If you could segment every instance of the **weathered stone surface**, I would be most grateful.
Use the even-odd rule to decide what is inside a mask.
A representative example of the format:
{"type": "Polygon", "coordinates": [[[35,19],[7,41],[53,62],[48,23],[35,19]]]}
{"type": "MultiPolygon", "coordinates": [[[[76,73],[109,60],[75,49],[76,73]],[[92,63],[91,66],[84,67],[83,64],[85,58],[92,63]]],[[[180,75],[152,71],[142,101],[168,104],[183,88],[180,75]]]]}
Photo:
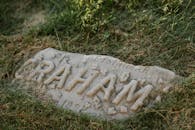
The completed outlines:
{"type": "Polygon", "coordinates": [[[160,95],[172,86],[171,81],[177,77],[175,73],[166,69],[155,66],[136,66],[122,62],[118,59],[107,56],[95,55],[86,55],[64,52],[49,48],[39,52],[32,58],[25,62],[23,66],[15,73],[16,79],[28,83],[33,83],[29,86],[48,97],[50,97],[58,106],[78,112],[86,113],[108,119],[123,119],[128,117],[145,106],[149,106],[154,102],[160,100],[160,95]]]}

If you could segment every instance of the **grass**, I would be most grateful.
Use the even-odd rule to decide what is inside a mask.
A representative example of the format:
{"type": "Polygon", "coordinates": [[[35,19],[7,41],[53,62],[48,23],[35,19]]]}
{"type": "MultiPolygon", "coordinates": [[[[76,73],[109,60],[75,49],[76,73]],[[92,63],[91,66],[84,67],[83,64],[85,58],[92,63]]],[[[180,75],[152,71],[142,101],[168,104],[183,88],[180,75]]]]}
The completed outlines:
{"type": "Polygon", "coordinates": [[[94,20],[87,22],[80,19],[86,15],[85,6],[80,11],[69,1],[64,1],[58,2],[51,0],[46,2],[37,0],[33,1],[20,0],[16,2],[2,0],[0,4],[0,11],[5,13],[0,14],[0,74],[0,129],[88,129],[117,129],[171,129],[195,129],[195,106],[194,102],[195,98],[195,55],[194,32],[195,27],[194,16],[194,7],[191,0],[182,4],[168,3],[160,3],[150,0],[148,0],[144,3],[140,0],[136,3],[127,2],[111,3],[106,3],[106,6],[100,5],[101,10],[92,10],[94,20]],[[174,90],[164,96],[162,102],[157,104],[152,108],[145,109],[138,113],[133,117],[123,121],[108,121],[97,119],[83,115],[78,115],[72,112],[56,108],[52,103],[48,102],[44,103],[35,98],[32,93],[19,89],[18,84],[14,84],[10,82],[14,77],[14,73],[18,69],[25,59],[27,59],[40,50],[48,47],[53,47],[60,50],[88,54],[101,54],[114,56],[128,63],[143,65],[158,65],[174,71],[178,74],[184,76],[184,80],[177,84],[174,90]],[[43,10],[46,12],[46,22],[30,28],[24,31],[24,22],[33,14],[43,10]],[[105,13],[109,18],[104,17],[101,13],[105,13]],[[69,2],[68,7],[66,2],[69,2]],[[87,26],[82,23],[87,23],[87,26]],[[19,10],[19,12],[13,10],[19,10]]]}

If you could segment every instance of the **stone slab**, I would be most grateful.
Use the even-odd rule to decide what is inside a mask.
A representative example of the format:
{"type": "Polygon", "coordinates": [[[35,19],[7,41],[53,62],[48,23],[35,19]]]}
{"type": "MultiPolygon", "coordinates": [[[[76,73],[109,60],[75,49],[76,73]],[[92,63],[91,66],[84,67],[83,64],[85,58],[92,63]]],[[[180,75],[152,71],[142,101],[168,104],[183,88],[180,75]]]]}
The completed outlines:
{"type": "Polygon", "coordinates": [[[48,48],[39,52],[32,58],[26,61],[22,67],[15,74],[16,79],[25,83],[31,83],[28,86],[50,98],[57,106],[77,112],[86,113],[90,115],[107,119],[125,119],[145,107],[151,106],[154,102],[159,101],[162,93],[166,92],[173,86],[172,81],[178,76],[172,71],[156,66],[136,66],[122,62],[118,59],[109,56],[97,55],[86,55],[74,53],[70,53],[56,50],[52,48],[48,48]]]}

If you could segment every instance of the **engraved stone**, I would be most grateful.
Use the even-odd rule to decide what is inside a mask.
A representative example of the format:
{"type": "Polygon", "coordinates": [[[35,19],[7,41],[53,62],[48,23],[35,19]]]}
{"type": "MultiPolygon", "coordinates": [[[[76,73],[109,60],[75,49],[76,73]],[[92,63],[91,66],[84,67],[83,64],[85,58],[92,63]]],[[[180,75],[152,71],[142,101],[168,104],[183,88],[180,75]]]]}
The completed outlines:
{"type": "MultiPolygon", "coordinates": [[[[108,119],[123,119],[128,117],[140,110],[143,106],[148,107],[155,102],[160,100],[161,94],[169,91],[174,85],[172,81],[179,77],[172,71],[156,66],[135,66],[131,64],[127,64],[115,58],[109,56],[95,55],[86,55],[64,52],[49,48],[39,52],[32,58],[26,61],[24,64],[15,74],[16,79],[21,83],[26,84],[26,87],[30,87],[46,97],[52,99],[57,106],[77,112],[81,112],[108,119]],[[45,87],[38,87],[43,86],[45,87]]],[[[47,99],[45,98],[40,98],[41,99],[47,99]]]]}
{"type": "Polygon", "coordinates": [[[123,98],[128,94],[127,101],[131,101],[130,100],[133,96],[133,94],[135,90],[137,85],[137,81],[136,80],[132,80],[128,85],[124,86],[124,88],[116,97],[113,101],[114,104],[118,104],[122,99],[123,98]]]}
{"type": "Polygon", "coordinates": [[[59,82],[57,86],[57,88],[62,88],[66,80],[68,75],[70,72],[70,70],[71,66],[69,65],[65,65],[61,67],[59,67],[59,70],[58,70],[51,75],[48,79],[44,81],[44,84],[49,84],[53,81],[55,80],[59,80],[59,82]],[[61,75],[62,74],[62,76],[58,76],[61,75]]]}
{"type": "Polygon", "coordinates": [[[107,101],[108,101],[112,91],[114,90],[114,86],[116,78],[116,76],[112,74],[110,75],[109,75],[105,78],[96,86],[91,89],[87,94],[89,96],[95,96],[93,95],[97,94],[97,92],[101,90],[104,91],[105,95],[104,96],[104,100],[107,101]],[[109,81],[109,84],[107,88],[105,88],[105,86],[109,81]]]}
{"type": "Polygon", "coordinates": [[[131,102],[132,100],[136,100],[134,104],[132,105],[130,109],[133,111],[136,111],[138,108],[139,107],[143,105],[143,102],[145,98],[149,95],[153,88],[153,86],[152,85],[148,85],[146,86],[135,93],[133,93],[135,94],[129,97],[129,96],[128,94],[127,101],[131,102]]]}

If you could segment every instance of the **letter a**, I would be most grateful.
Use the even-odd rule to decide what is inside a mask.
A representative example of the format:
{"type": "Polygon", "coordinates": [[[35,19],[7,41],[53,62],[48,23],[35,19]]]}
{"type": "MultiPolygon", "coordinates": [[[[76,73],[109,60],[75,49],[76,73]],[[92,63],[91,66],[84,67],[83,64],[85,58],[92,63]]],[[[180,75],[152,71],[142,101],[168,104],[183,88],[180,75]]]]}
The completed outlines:
{"type": "Polygon", "coordinates": [[[70,73],[71,66],[68,64],[65,65],[61,67],[55,72],[46,80],[45,79],[44,84],[49,84],[54,81],[56,80],[60,81],[59,82],[57,86],[57,88],[62,88],[63,87],[65,82],[67,78],[70,73]]]}
{"type": "Polygon", "coordinates": [[[114,89],[114,85],[116,80],[116,76],[113,74],[111,74],[109,75],[105,78],[96,86],[87,92],[87,95],[91,97],[95,95],[98,91],[103,91],[105,93],[104,98],[105,101],[108,101],[110,97],[111,93],[114,89]],[[107,88],[103,87],[108,83],[109,83],[109,84],[107,88]]]}

